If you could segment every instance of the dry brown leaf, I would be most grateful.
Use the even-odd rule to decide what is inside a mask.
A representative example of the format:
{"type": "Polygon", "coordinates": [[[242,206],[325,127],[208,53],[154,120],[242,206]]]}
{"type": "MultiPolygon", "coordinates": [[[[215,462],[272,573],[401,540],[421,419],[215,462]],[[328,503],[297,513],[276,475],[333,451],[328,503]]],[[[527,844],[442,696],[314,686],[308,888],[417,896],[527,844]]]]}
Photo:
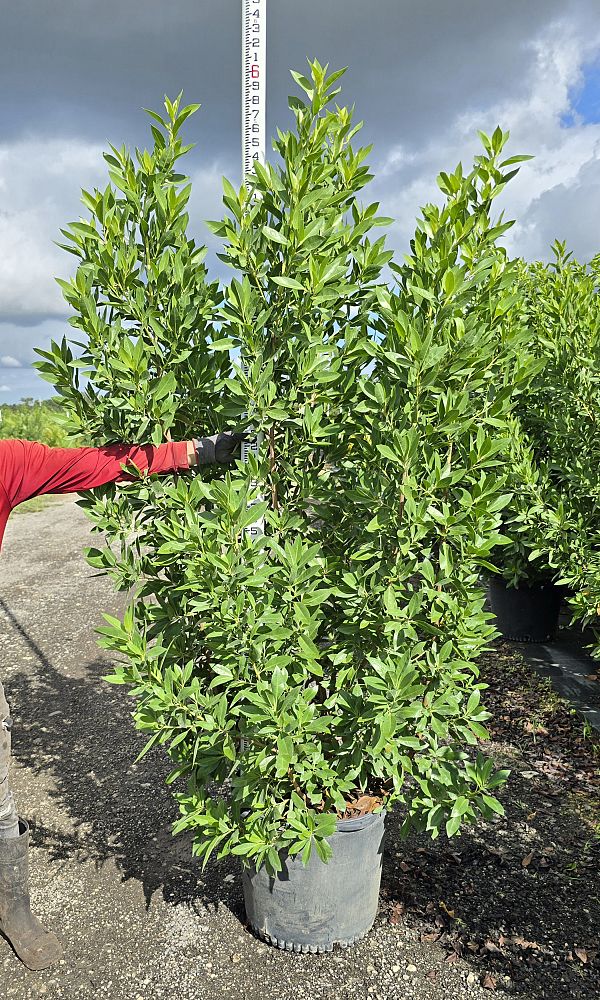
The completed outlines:
{"type": "Polygon", "coordinates": [[[530,865],[535,855],[535,850],[533,850],[522,859],[521,863],[523,868],[528,868],[530,865]]]}
{"type": "Polygon", "coordinates": [[[400,901],[395,903],[392,907],[391,913],[389,919],[390,924],[397,925],[403,921],[404,916],[406,908],[403,902],[400,901]]]}
{"type": "Polygon", "coordinates": [[[379,805],[381,800],[375,796],[364,795],[351,804],[353,808],[359,810],[364,813],[367,813],[372,811],[379,805]]]}
{"type": "Polygon", "coordinates": [[[419,941],[428,943],[433,942],[437,942],[440,938],[442,934],[438,931],[433,932],[422,932],[419,936],[419,941]]]}
{"type": "Polygon", "coordinates": [[[445,962],[448,964],[453,964],[457,962],[458,961],[458,957],[457,953],[453,951],[445,957],[445,962]]]}
{"type": "Polygon", "coordinates": [[[500,953],[500,948],[490,939],[485,941],[483,948],[487,951],[491,953],[500,953]]]}
{"type": "Polygon", "coordinates": [[[496,990],[496,978],[489,973],[485,973],[481,981],[481,984],[484,989],[492,990],[496,990]]]}
{"type": "Polygon", "coordinates": [[[542,735],[548,735],[548,730],[544,727],[540,725],[527,720],[524,724],[524,729],[527,733],[531,734],[542,735]]]}
{"type": "Polygon", "coordinates": [[[519,936],[514,936],[509,940],[518,947],[525,949],[538,949],[539,945],[535,942],[529,941],[519,936]]]}
{"type": "Polygon", "coordinates": [[[588,960],[588,954],[586,950],[581,948],[574,948],[574,953],[579,959],[583,964],[587,964],[588,960]]]}

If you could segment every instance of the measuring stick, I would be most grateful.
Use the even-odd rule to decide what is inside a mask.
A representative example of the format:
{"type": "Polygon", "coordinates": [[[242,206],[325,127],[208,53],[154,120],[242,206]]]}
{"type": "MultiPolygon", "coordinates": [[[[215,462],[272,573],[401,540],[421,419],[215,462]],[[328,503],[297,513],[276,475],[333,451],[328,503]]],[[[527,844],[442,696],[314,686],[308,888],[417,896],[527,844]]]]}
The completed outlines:
{"type": "Polygon", "coordinates": [[[266,16],[267,0],[242,0],[242,49],[243,70],[242,77],[242,167],[244,180],[252,170],[255,162],[265,163],[266,149],[266,16]]]}
{"type": "MultiPolygon", "coordinates": [[[[267,0],[242,0],[242,172],[244,181],[252,171],[256,162],[264,163],[266,155],[266,16],[267,0]]],[[[260,434],[242,443],[241,455],[242,461],[247,462],[250,453],[258,456],[260,434]]],[[[264,519],[262,518],[245,528],[245,533],[253,538],[264,535],[264,519]]],[[[248,362],[242,358],[242,367],[244,374],[248,376],[249,367],[248,362]]]]}

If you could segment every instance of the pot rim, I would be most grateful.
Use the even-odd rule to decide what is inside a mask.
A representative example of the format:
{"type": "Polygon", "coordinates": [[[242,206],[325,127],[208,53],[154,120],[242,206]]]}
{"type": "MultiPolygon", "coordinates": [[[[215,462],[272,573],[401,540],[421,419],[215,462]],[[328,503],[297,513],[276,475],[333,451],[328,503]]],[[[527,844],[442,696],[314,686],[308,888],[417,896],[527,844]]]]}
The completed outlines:
{"type": "Polygon", "coordinates": [[[358,817],[351,817],[337,820],[336,832],[343,833],[349,833],[366,827],[380,821],[385,821],[387,810],[383,808],[375,812],[370,812],[358,817]]]}

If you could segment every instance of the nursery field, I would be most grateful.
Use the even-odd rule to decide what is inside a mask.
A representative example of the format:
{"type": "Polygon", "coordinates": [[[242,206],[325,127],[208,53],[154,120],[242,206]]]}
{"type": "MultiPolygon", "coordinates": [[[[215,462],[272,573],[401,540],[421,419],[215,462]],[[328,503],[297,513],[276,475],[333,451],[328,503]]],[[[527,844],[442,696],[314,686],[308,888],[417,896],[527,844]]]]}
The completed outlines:
{"type": "Polygon", "coordinates": [[[60,423],[61,408],[59,402],[25,399],[17,404],[7,404],[0,406],[0,439],[7,438],[19,438],[36,441],[52,446],[63,447],[73,443],[60,423]]]}
{"type": "Polygon", "coordinates": [[[124,607],[106,579],[96,576],[81,558],[81,548],[89,542],[89,524],[69,498],[43,510],[11,520],[7,535],[0,592],[0,664],[14,716],[14,783],[21,813],[33,823],[31,870],[33,900],[38,913],[65,942],[62,964],[41,974],[26,971],[3,941],[0,947],[0,995],[4,998],[162,1000],[176,995],[184,1000],[305,1000],[353,1000],[358,996],[394,1000],[483,1000],[494,996],[532,1000],[595,1000],[600,992],[598,863],[600,855],[599,742],[508,644],[499,644],[481,660],[486,700],[493,714],[485,751],[512,774],[499,794],[507,815],[470,827],[451,840],[413,834],[402,844],[397,837],[399,817],[393,813],[386,846],[380,908],[373,932],[353,949],[320,956],[292,955],[261,944],[246,928],[236,859],[210,863],[204,872],[191,856],[189,834],[173,839],[169,829],[178,809],[164,781],[169,765],[160,750],[133,764],[144,739],[130,724],[131,701],[123,689],[103,683],[113,655],[98,650],[94,632],[104,609],[116,614],[124,607]]]}

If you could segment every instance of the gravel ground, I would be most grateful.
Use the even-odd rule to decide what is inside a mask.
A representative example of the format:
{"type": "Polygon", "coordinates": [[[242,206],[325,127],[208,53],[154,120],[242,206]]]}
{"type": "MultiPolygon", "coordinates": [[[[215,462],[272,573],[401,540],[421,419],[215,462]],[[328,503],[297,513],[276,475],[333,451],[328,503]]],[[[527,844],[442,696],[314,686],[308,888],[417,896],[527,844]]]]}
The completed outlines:
{"type": "Polygon", "coordinates": [[[379,916],[370,937],[350,951],[321,956],[295,956],[268,948],[247,932],[236,864],[215,862],[203,874],[191,857],[189,841],[169,834],[177,810],[162,780],[169,769],[159,751],[133,764],[142,743],[131,727],[127,694],[101,681],[111,662],[96,646],[94,628],[101,623],[101,610],[118,613],[121,601],[79,556],[89,537],[88,523],[70,498],[40,511],[12,518],[2,554],[0,586],[0,670],[15,717],[13,783],[22,815],[32,822],[31,889],[36,911],[64,942],[66,955],[59,966],[41,973],[27,972],[0,938],[0,998],[107,998],[111,1000],[220,1000],[341,1000],[370,997],[386,1000],[489,1000],[494,995],[532,1000],[596,1000],[600,994],[600,965],[597,957],[600,910],[597,876],[600,836],[598,797],[598,743],[513,650],[501,645],[483,666],[495,715],[493,738],[486,749],[514,773],[503,796],[508,818],[474,829],[450,842],[416,837],[399,844],[394,818],[390,821],[379,916]]]}

